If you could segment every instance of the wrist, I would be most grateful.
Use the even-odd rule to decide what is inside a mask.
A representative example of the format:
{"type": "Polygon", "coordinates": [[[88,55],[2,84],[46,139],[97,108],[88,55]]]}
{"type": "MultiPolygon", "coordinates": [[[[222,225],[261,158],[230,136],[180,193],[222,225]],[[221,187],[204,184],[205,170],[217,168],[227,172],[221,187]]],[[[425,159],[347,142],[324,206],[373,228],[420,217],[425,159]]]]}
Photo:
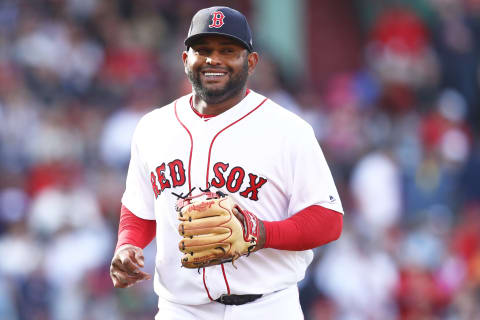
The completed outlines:
{"type": "Polygon", "coordinates": [[[122,244],[118,246],[117,247],[114,253],[116,253],[122,250],[130,248],[138,249],[142,249],[141,248],[132,244],[128,243],[123,243],[125,244],[122,244]]]}
{"type": "Polygon", "coordinates": [[[258,225],[259,223],[258,232],[257,243],[254,250],[252,251],[257,251],[263,248],[264,248],[266,240],[266,234],[264,222],[262,220],[258,219],[258,225]]]}

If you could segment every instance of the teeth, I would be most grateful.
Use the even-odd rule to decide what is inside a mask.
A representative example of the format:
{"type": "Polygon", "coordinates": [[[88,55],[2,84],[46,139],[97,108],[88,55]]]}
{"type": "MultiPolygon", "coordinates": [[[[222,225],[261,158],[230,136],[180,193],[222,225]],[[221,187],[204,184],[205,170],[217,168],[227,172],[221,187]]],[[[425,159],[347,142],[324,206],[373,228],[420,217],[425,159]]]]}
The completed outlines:
{"type": "Polygon", "coordinates": [[[212,73],[208,72],[210,73],[205,73],[205,76],[209,77],[212,76],[222,76],[225,74],[223,73],[212,73]]]}

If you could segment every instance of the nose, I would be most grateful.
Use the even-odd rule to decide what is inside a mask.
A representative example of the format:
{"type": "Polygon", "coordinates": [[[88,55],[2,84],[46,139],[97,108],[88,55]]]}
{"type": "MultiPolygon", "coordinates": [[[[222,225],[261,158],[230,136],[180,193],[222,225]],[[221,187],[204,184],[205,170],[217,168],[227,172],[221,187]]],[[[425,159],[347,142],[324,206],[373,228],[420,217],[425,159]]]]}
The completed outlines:
{"type": "Polygon", "coordinates": [[[206,63],[210,65],[220,65],[221,63],[220,59],[218,59],[217,55],[215,53],[211,53],[206,59],[206,63]]]}

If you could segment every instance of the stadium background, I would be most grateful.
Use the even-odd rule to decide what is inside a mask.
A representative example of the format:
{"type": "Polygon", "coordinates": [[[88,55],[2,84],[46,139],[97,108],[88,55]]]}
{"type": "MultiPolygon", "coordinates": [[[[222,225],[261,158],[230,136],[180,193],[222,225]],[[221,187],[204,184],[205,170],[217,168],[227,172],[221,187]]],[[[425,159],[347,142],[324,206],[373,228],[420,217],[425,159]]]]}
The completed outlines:
{"type": "MultiPolygon", "coordinates": [[[[304,117],[313,126],[334,175],[346,211],[344,232],[339,241],[316,250],[316,257],[300,287],[305,319],[480,319],[480,183],[479,114],[480,0],[344,0],[175,1],[169,0],[108,1],[92,0],[0,0],[0,320],[40,320],[151,319],[157,307],[151,281],[125,290],[114,290],[107,271],[116,239],[116,230],[128,159],[131,133],[141,115],[191,90],[183,72],[180,56],[191,16],[200,8],[223,3],[243,11],[249,18],[261,61],[249,86],[304,117]]],[[[146,248],[147,270],[153,272],[154,244],[146,248]]]]}

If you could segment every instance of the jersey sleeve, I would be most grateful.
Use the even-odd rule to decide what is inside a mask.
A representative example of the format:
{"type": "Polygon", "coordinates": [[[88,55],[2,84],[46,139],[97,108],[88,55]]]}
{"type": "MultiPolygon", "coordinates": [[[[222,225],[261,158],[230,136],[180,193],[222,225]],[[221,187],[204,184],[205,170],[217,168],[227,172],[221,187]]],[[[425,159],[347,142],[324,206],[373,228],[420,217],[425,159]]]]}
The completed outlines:
{"type": "Polygon", "coordinates": [[[126,181],[126,187],[121,201],[124,206],[137,216],[143,219],[155,220],[154,209],[154,198],[147,166],[142,157],[142,150],[141,145],[145,123],[145,117],[140,120],[133,135],[131,146],[131,156],[126,181]]]}
{"type": "Polygon", "coordinates": [[[312,205],[318,205],[338,212],[343,214],[343,208],[331,173],[323,153],[310,125],[305,124],[302,128],[295,133],[290,145],[291,154],[289,156],[290,162],[288,166],[290,170],[290,180],[288,184],[289,196],[288,216],[291,216],[300,211],[312,205]]]}

